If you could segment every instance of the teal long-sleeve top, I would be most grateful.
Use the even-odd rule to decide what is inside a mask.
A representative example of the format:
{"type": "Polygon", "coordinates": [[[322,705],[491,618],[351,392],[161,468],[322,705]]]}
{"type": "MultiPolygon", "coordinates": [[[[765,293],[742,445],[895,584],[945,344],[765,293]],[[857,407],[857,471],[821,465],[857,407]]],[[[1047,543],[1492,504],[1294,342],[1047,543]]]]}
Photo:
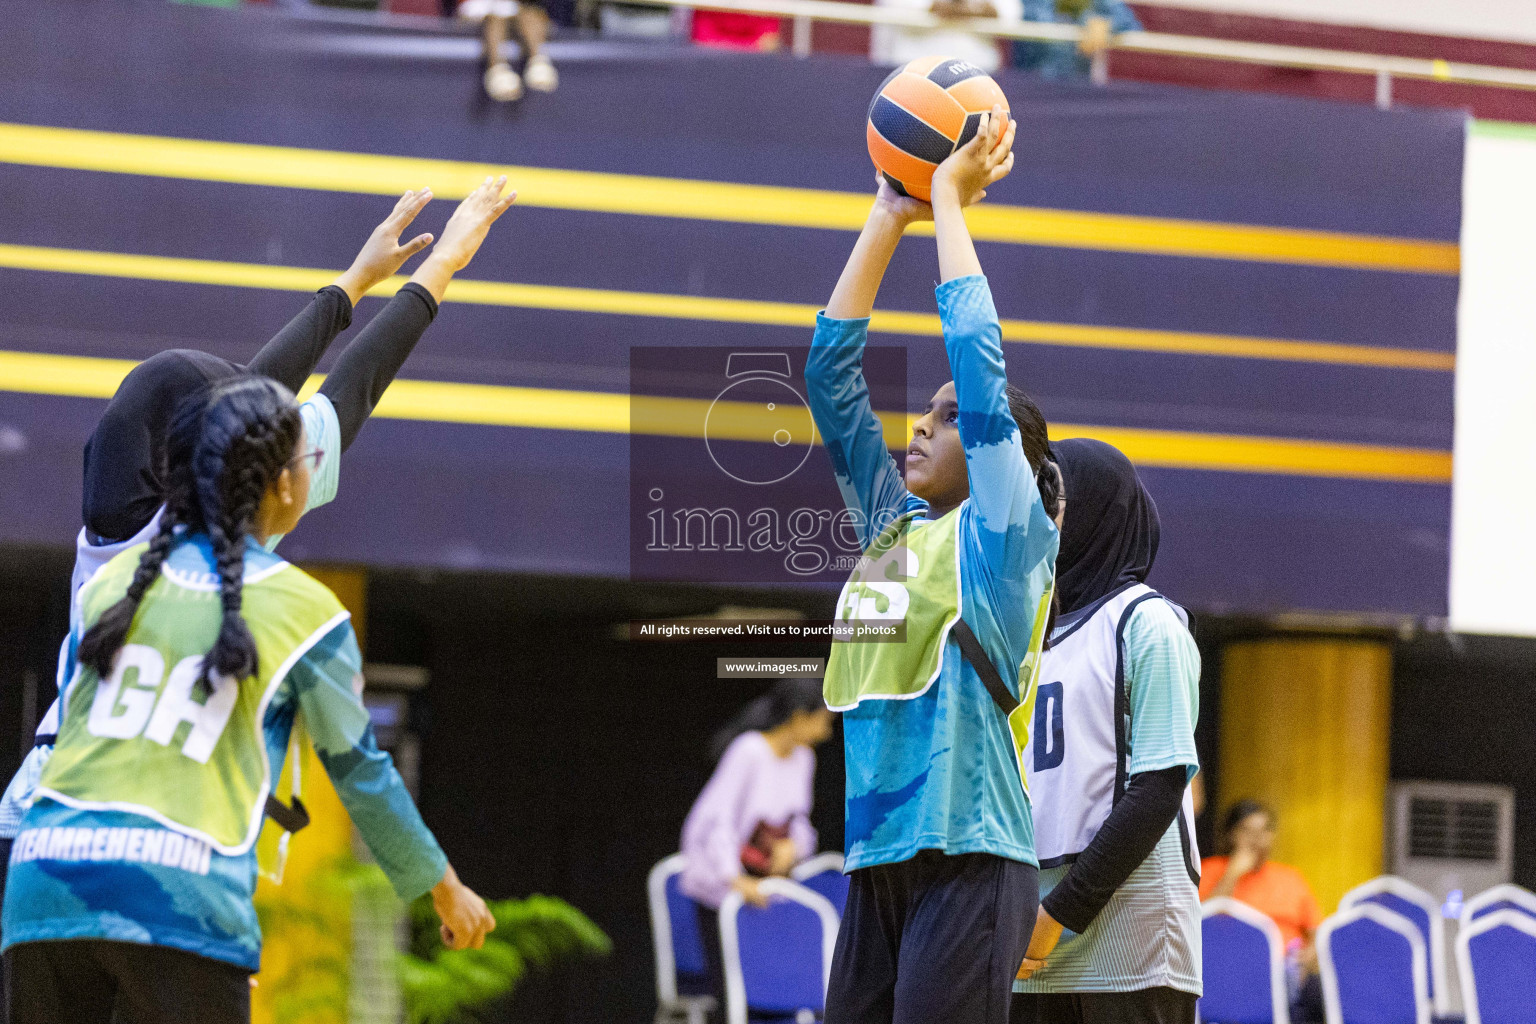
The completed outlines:
{"type": "MultiPolygon", "coordinates": [[[[225,855],[150,818],[126,811],[80,809],[40,796],[25,813],[12,848],[4,905],[3,936],[5,947],[25,942],[85,938],[170,946],[255,971],[260,965],[261,935],[253,900],[258,868],[255,845],[239,855],[225,855]]],[[[263,738],[274,781],[280,775],[295,719],[301,717],[321,762],[357,828],[399,896],[409,901],[427,891],[443,877],[448,861],[420,815],[389,755],[377,746],[360,693],[362,658],[352,626],[344,619],[324,634],[297,660],[277,688],[263,718],[263,738]]],[[[215,563],[206,537],[193,537],[173,547],[166,565],[187,574],[214,573],[215,563]]],[[[283,564],[278,556],[249,540],[245,557],[248,576],[283,564]]],[[[63,679],[73,679],[79,625],[66,646],[63,679]]]]}
{"type": "MultiPolygon", "coordinates": [[[[903,861],[928,848],[954,855],[981,852],[1036,864],[1032,820],[1011,732],[980,679],[952,641],[945,645],[936,681],[912,699],[864,701],[844,712],[846,779],[845,863],[848,870],[903,861]]],[[[997,666],[1021,666],[1031,641],[1036,611],[1052,583],[1059,535],[1044,509],[1005,395],[1006,378],[998,319],[986,279],[978,274],[945,282],[936,292],[959,409],[958,420],[970,484],[970,497],[949,515],[960,517],[957,534],[960,587],[965,618],[997,666]]],[[[869,320],[819,317],[806,372],[810,408],[830,454],[843,499],[864,526],[866,547],[882,525],[903,514],[918,513],[913,529],[924,528],[927,505],[906,489],[899,468],[887,449],[861,368],[869,320]]],[[[908,586],[923,586],[922,571],[908,586]]]]}

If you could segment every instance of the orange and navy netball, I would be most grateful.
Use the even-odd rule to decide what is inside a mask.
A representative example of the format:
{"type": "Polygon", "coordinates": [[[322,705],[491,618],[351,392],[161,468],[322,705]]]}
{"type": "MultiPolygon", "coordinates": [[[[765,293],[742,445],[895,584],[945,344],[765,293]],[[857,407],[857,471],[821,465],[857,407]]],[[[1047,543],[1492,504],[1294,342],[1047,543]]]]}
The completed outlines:
{"type": "Polygon", "coordinates": [[[867,145],[874,164],[896,193],[930,202],[932,175],[938,164],[975,135],[982,114],[990,112],[995,103],[1009,109],[1005,95],[986,71],[964,60],[941,57],[925,57],[914,60],[892,73],[878,90],[870,105],[867,126],[867,145]]]}

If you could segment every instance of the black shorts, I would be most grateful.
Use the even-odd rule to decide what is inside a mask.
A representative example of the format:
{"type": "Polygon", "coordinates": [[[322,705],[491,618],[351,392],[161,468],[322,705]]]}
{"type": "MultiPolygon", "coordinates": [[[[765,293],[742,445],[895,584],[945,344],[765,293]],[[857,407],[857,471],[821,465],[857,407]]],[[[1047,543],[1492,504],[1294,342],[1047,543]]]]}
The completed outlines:
{"type": "Polygon", "coordinates": [[[8,949],[4,955],[9,1024],[110,1024],[116,1006],[119,1020],[142,1024],[249,1024],[251,1017],[250,971],[231,964],[168,947],[90,939],[25,942],[8,949]]]}
{"type": "Polygon", "coordinates": [[[1038,872],[1033,866],[989,854],[945,855],[937,851],[924,851],[908,861],[853,871],[833,962],[825,1015],[827,1024],[1008,1024],[1011,987],[1031,936],[1038,904],[1038,872]]]}
{"type": "Polygon", "coordinates": [[[1129,992],[1057,994],[1018,994],[1014,996],[1011,1024],[1196,1024],[1198,996],[1164,986],[1129,992]]]}

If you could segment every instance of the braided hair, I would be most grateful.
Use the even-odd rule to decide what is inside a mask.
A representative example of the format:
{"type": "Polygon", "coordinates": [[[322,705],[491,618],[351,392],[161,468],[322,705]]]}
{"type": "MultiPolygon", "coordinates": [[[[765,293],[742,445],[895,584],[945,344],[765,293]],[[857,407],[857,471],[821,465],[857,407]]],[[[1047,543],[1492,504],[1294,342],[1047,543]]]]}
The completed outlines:
{"type": "Polygon", "coordinates": [[[219,676],[239,680],[255,674],[258,668],[256,644],[241,614],[245,540],[264,494],[291,460],[302,433],[302,420],[291,392],[268,378],[246,374],[220,381],[181,402],[172,418],[167,448],[166,502],[158,530],[144,552],[124,597],[106,610],[80,641],[79,660],[106,677],[144,596],[158,576],[180,529],[208,534],[216,562],[222,614],[219,636],[204,661],[201,680],[211,689],[219,676]]]}

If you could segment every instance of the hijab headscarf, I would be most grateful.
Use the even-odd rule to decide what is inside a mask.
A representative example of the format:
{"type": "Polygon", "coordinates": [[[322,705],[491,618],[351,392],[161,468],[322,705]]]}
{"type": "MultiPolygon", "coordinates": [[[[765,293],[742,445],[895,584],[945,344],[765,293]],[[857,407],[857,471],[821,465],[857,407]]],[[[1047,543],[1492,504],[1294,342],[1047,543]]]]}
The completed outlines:
{"type": "Polygon", "coordinates": [[[1143,486],[1130,460],[1111,445],[1093,439],[1070,439],[1052,444],[1053,455],[1062,473],[1066,505],[1056,569],[1056,585],[1061,614],[1069,614],[1086,607],[1128,583],[1146,581],[1157,552],[1160,529],[1155,502],[1143,486]]]}
{"type": "Polygon", "coordinates": [[[240,374],[243,368],[225,359],[195,350],[167,350],[145,360],[128,373],[109,403],[85,447],[82,516],[87,530],[108,541],[127,540],[149,523],[165,499],[169,424],[173,411],[184,398],[210,384],[240,374]]]}

